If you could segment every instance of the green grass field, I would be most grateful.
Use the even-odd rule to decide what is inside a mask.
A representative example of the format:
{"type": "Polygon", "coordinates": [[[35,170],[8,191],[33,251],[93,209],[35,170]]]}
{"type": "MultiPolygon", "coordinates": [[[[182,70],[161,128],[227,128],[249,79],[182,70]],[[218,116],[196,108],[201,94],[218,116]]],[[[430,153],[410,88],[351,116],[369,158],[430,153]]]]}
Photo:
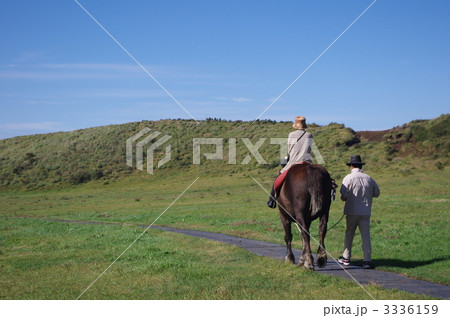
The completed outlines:
{"type": "MultiPolygon", "coordinates": [[[[223,233],[284,244],[282,230],[277,211],[266,208],[267,195],[251,178],[251,173],[210,176],[191,169],[188,173],[173,175],[160,171],[153,176],[141,172],[108,184],[98,181],[71,188],[24,192],[0,191],[1,210],[0,249],[1,299],[72,299],[77,297],[143,230],[131,225],[152,223],[187,186],[200,176],[197,182],[155,224],[223,233]],[[125,223],[131,226],[108,226],[52,223],[35,217],[125,223]]],[[[307,271],[270,259],[256,256],[234,247],[175,234],[150,230],[82,297],[93,299],[353,299],[365,299],[369,297],[359,286],[344,280],[307,271]],[[335,285],[349,286],[335,291],[335,285]]],[[[377,269],[401,273],[409,277],[449,284],[449,235],[447,229],[449,221],[449,180],[447,170],[417,170],[412,173],[372,171],[367,172],[379,183],[382,193],[380,198],[374,200],[372,223],[373,258],[377,269]]],[[[344,232],[344,221],[327,234],[326,249],[335,257],[341,255],[344,232]]],[[[376,299],[417,299],[421,297],[370,286],[369,290],[376,299]]],[[[338,200],[333,202],[330,217],[330,225],[340,219],[343,203],[338,200]]],[[[269,191],[273,176],[256,172],[254,177],[269,191]]],[[[362,257],[360,238],[355,236],[353,262],[358,263],[362,257]]],[[[300,248],[299,234],[294,236],[294,247],[300,248]]],[[[311,232],[316,234],[318,225],[315,220],[311,232]]]]}
{"type": "MultiPolygon", "coordinates": [[[[322,275],[267,258],[260,257],[240,249],[211,241],[151,230],[147,233],[88,290],[80,299],[371,299],[359,286],[344,279],[322,275]],[[336,287],[340,286],[345,292],[336,287]]],[[[2,220],[1,232],[9,247],[2,246],[0,299],[76,299],[114,260],[143,230],[132,227],[91,226],[45,222],[38,219],[19,219],[10,218],[2,220]]],[[[366,286],[367,291],[376,299],[421,299],[422,297],[397,291],[387,291],[375,286],[366,286]]]]}

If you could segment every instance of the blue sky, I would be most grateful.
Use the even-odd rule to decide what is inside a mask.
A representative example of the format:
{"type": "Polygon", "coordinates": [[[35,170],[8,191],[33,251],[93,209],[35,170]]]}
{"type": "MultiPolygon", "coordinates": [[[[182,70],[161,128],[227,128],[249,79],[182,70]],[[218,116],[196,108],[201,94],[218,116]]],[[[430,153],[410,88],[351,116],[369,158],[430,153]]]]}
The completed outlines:
{"type": "MultiPolygon", "coordinates": [[[[255,120],[374,0],[267,1],[172,1],[168,0],[136,1],[78,0],[103,26],[131,54],[198,120],[213,117],[237,120],[255,120]]],[[[22,1],[0,0],[0,32],[2,43],[0,54],[0,138],[68,130],[135,121],[191,117],[170,97],[72,0],[22,1]]],[[[337,121],[356,130],[372,130],[387,129],[417,119],[430,119],[449,112],[450,88],[449,0],[379,0],[345,33],[260,118],[291,120],[298,115],[306,115],[307,121],[323,125],[337,121]]]]}

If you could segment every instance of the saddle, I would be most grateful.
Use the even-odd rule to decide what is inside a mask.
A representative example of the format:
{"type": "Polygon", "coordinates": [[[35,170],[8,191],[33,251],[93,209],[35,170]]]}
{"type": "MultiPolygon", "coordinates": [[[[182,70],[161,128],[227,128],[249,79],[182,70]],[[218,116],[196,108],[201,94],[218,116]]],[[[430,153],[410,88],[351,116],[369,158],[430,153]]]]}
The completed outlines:
{"type": "Polygon", "coordinates": [[[300,161],[295,163],[290,167],[290,168],[286,170],[277,177],[274,183],[274,189],[276,194],[278,194],[280,189],[281,189],[282,184],[283,184],[286,177],[287,173],[293,166],[301,164],[309,165],[312,164],[306,161],[300,161]]]}

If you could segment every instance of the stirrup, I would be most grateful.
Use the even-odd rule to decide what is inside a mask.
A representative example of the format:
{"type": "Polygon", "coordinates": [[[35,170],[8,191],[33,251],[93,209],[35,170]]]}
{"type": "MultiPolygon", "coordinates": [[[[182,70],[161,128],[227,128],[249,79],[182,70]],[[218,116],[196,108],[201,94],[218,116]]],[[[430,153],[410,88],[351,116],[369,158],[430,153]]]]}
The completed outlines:
{"type": "Polygon", "coordinates": [[[272,199],[270,199],[267,203],[267,205],[268,207],[273,209],[276,208],[276,201],[272,199]]]}
{"type": "Polygon", "coordinates": [[[331,178],[332,189],[333,188],[334,189],[338,188],[338,186],[335,181],[335,179],[331,178]]]}
{"type": "Polygon", "coordinates": [[[336,190],[338,187],[338,186],[335,181],[335,179],[331,178],[331,184],[332,188],[331,193],[331,198],[333,202],[335,199],[336,194],[336,190]]]}

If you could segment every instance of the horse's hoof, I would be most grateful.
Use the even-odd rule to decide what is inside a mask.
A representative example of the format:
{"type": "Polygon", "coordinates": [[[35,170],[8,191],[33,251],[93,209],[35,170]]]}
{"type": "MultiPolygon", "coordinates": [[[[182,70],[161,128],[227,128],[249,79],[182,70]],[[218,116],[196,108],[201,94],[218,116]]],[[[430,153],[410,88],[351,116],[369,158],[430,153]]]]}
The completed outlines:
{"type": "Polygon", "coordinates": [[[292,257],[286,256],[285,258],[285,262],[288,263],[295,264],[295,260],[294,257],[292,257]]]}
{"type": "Polygon", "coordinates": [[[314,270],[314,265],[312,264],[305,264],[307,263],[303,264],[303,267],[309,270],[315,271],[314,270]]]}
{"type": "Polygon", "coordinates": [[[317,260],[317,266],[320,268],[324,268],[326,266],[327,262],[327,257],[318,257],[317,260]]]}
{"type": "Polygon", "coordinates": [[[302,263],[305,268],[309,270],[314,270],[314,262],[312,258],[312,257],[310,258],[305,258],[304,262],[302,263]]]}
{"type": "Polygon", "coordinates": [[[306,262],[300,262],[296,265],[300,268],[304,268],[310,270],[314,270],[314,265],[306,262]]]}

